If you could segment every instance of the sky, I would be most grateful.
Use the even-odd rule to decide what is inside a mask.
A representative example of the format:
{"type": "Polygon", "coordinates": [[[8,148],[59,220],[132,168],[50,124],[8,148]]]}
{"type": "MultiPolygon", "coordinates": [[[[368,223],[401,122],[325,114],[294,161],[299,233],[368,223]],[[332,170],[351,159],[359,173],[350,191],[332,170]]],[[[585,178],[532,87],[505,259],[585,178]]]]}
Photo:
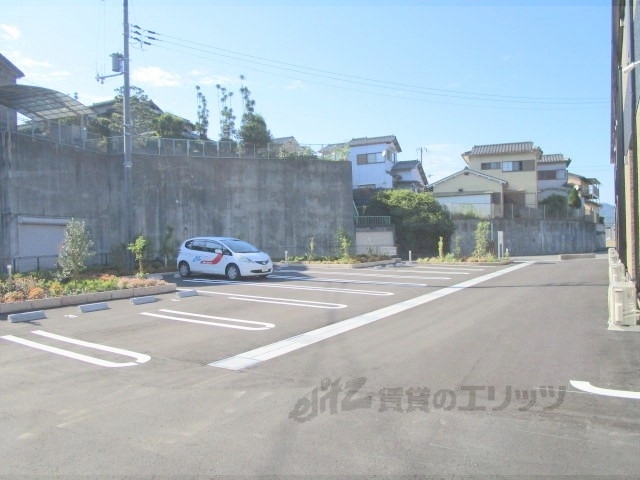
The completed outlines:
{"type": "MultiPolygon", "coordinates": [[[[611,1],[602,0],[563,0],[305,1],[127,0],[132,36],[130,47],[131,85],[141,88],[164,111],[197,121],[197,85],[209,107],[209,139],[219,139],[219,85],[234,93],[231,104],[239,121],[243,111],[239,87],[246,86],[274,138],[291,136],[316,150],[327,144],[344,142],[353,138],[395,135],[402,149],[397,160],[421,160],[430,184],[466,167],[461,155],[476,145],[531,141],[546,154],[561,154],[571,159],[570,172],[600,180],[600,202],[614,204],[613,168],[610,162],[610,121],[611,1]]],[[[75,96],[86,105],[112,98],[123,83],[121,75],[97,81],[96,76],[112,75],[110,54],[124,52],[123,0],[23,0],[4,4],[0,18],[0,52],[26,75],[17,83],[45,87],[75,96]]]]}

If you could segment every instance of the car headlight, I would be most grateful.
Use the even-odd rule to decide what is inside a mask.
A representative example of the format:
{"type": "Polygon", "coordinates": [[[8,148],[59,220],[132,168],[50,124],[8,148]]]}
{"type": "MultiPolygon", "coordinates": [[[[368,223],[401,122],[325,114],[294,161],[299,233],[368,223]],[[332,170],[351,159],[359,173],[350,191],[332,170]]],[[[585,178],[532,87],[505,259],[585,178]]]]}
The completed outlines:
{"type": "Polygon", "coordinates": [[[239,262],[248,263],[253,263],[253,262],[250,258],[246,257],[239,257],[239,262]]]}

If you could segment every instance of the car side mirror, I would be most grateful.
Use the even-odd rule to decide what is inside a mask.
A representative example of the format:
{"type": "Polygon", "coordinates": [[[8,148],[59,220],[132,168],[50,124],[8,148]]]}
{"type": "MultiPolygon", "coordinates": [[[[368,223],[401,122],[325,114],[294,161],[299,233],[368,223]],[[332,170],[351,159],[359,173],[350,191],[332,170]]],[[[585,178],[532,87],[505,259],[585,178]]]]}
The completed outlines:
{"type": "Polygon", "coordinates": [[[220,248],[216,248],[214,251],[214,253],[219,254],[223,254],[223,252],[220,248]]]}

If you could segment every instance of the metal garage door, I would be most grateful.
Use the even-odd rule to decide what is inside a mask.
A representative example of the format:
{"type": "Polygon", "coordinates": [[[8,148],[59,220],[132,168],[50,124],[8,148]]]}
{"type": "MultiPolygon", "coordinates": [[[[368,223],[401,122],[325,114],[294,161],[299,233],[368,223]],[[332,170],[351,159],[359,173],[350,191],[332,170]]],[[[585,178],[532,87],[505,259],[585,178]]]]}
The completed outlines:
{"type": "Polygon", "coordinates": [[[18,219],[18,257],[15,261],[15,267],[17,271],[22,272],[43,269],[49,269],[53,267],[57,260],[57,255],[58,247],[64,237],[65,230],[68,220],[62,219],[28,218],[23,217],[18,219]]]}

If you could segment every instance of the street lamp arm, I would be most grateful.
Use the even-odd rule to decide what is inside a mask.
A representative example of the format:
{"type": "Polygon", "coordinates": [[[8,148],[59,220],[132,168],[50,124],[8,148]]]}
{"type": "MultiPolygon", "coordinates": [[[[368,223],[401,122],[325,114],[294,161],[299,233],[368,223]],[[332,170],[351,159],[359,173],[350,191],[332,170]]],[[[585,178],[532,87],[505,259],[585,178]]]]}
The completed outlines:
{"type": "Polygon", "coordinates": [[[626,73],[630,71],[640,64],[640,61],[635,61],[625,66],[621,71],[622,73],[626,73]]]}

